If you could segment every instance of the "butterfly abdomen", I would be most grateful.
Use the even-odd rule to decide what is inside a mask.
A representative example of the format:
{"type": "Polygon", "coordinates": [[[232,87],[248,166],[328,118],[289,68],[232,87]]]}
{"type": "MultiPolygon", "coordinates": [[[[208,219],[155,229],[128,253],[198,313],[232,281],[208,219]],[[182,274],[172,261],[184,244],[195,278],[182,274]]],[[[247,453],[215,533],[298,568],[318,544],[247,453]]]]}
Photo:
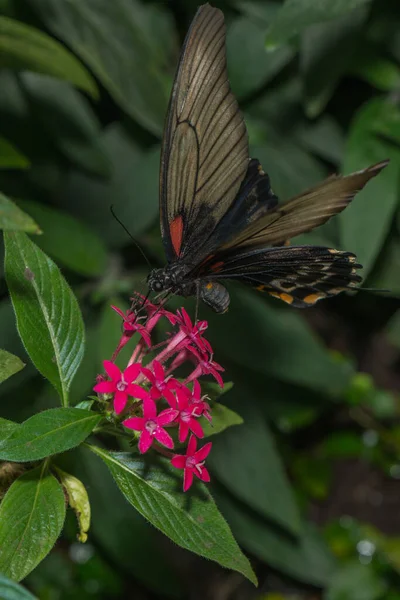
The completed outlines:
{"type": "Polygon", "coordinates": [[[229,306],[230,301],[230,297],[228,292],[226,288],[221,284],[217,282],[213,281],[203,282],[202,281],[200,289],[200,295],[201,299],[217,313],[223,313],[227,311],[229,306]]]}

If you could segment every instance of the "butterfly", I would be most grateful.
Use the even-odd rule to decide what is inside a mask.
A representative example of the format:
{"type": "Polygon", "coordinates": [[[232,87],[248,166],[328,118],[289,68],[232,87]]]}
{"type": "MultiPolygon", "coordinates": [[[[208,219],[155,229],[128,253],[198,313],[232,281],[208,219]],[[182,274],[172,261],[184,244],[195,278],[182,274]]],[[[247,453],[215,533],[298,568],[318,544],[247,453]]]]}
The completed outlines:
{"type": "Polygon", "coordinates": [[[388,164],[387,160],[346,176],[333,176],[281,205],[271,187],[269,176],[263,170],[258,160],[249,158],[248,136],[243,117],[229,85],[226,62],[224,17],[220,10],[205,4],[198,9],[184,42],[172,90],[163,137],[160,172],[160,223],[167,264],[163,269],[153,269],[147,278],[150,291],[172,293],[184,296],[196,295],[217,312],[226,312],[231,298],[223,282],[230,280],[240,281],[296,307],[307,307],[322,299],[356,287],[362,280],[357,271],[360,267],[353,253],[325,247],[287,245],[290,238],[319,226],[344,209],[362,188],[388,164]]]}

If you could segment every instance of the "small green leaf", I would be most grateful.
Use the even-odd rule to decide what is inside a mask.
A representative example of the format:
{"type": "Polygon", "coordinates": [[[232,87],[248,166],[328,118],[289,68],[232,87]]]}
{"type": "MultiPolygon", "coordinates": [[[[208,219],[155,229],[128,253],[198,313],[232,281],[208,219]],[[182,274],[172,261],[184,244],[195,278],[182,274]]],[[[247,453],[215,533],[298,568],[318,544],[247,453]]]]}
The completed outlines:
{"type": "Polygon", "coordinates": [[[300,518],[292,490],[285,472],[272,435],[257,406],[250,402],[242,403],[246,393],[246,387],[235,386],[230,398],[234,408],[239,409],[243,415],[244,423],[239,427],[230,428],[213,440],[213,447],[208,459],[208,463],[212,471],[231,493],[260,514],[276,523],[293,535],[298,534],[300,527],[300,518]]]}
{"type": "Polygon", "coordinates": [[[232,289],[230,309],[223,319],[211,311],[207,312],[209,327],[207,334],[216,352],[216,360],[224,365],[224,356],[237,364],[284,381],[335,394],[341,391],[347,386],[351,373],[348,365],[340,363],[334,360],[303,319],[299,311],[282,307],[277,300],[274,304],[265,302],[261,294],[242,289],[232,289]]]}
{"type": "Polygon", "coordinates": [[[71,508],[75,511],[78,522],[79,528],[78,540],[84,544],[87,540],[87,533],[90,527],[91,512],[89,498],[85,487],[79,479],[70,474],[63,471],[59,468],[56,468],[57,474],[59,475],[61,483],[67,492],[71,508]]]}
{"type": "Polygon", "coordinates": [[[243,547],[252,554],[275,569],[297,580],[320,587],[324,587],[329,583],[336,568],[335,560],[314,528],[309,525],[304,527],[299,539],[294,538],[275,526],[235,500],[220,487],[213,486],[213,494],[222,513],[232,528],[235,536],[243,547]]]}
{"type": "Polygon", "coordinates": [[[0,574],[0,598],[3,600],[39,600],[34,596],[27,590],[17,583],[0,574]]]}
{"type": "Polygon", "coordinates": [[[0,349],[0,383],[4,381],[24,368],[25,364],[16,356],[4,350],[0,349]]]}
{"type": "Polygon", "coordinates": [[[352,600],[379,600],[384,597],[385,591],[387,591],[387,585],[379,575],[367,564],[361,564],[357,559],[357,562],[353,561],[345,565],[335,574],[329,587],[324,594],[324,600],[343,600],[348,598],[352,600]]]}
{"type": "Polygon", "coordinates": [[[321,114],[332,95],[341,77],[348,71],[349,57],[354,55],[361,45],[360,33],[368,15],[366,7],[361,5],[358,9],[327,23],[320,23],[308,28],[303,34],[301,41],[300,54],[300,66],[304,83],[304,101],[307,116],[312,119],[321,114]],[[340,53],[336,49],[340,47],[340,53]]]}
{"type": "Polygon", "coordinates": [[[20,426],[19,424],[0,417],[0,437],[1,443],[3,443],[5,439],[15,432],[17,431],[20,426]]]}
{"type": "Polygon", "coordinates": [[[29,233],[40,234],[41,232],[39,227],[29,215],[25,213],[9,199],[7,197],[0,193],[0,229],[15,231],[24,231],[29,233]]]}
{"type": "Polygon", "coordinates": [[[110,213],[111,201],[119,220],[123,222],[133,236],[143,233],[158,217],[158,193],[159,145],[155,146],[146,152],[128,135],[119,123],[108,126],[101,139],[109,158],[111,166],[111,178],[106,181],[97,181],[82,173],[72,172],[66,183],[60,201],[63,208],[86,223],[98,233],[105,243],[113,247],[119,248],[130,243],[129,237],[110,213]]]}
{"type": "Polygon", "coordinates": [[[24,169],[30,166],[30,161],[7,140],[0,136],[0,168],[9,169],[24,169]]]}
{"type": "Polygon", "coordinates": [[[286,0],[284,4],[269,27],[266,40],[266,48],[272,49],[286,42],[296,35],[300,33],[313,24],[325,21],[329,21],[338,17],[352,12],[357,8],[366,4],[370,4],[371,0],[317,0],[286,0]]]}
{"type": "Polygon", "coordinates": [[[379,90],[384,91],[388,91],[397,90],[400,86],[400,69],[395,62],[384,57],[371,50],[369,46],[365,45],[361,56],[356,56],[357,60],[354,62],[354,66],[349,69],[351,74],[364,80],[379,90]]]}
{"type": "Polygon", "coordinates": [[[0,441],[0,460],[27,462],[44,458],[48,456],[66,451],[78,445],[85,440],[102,418],[100,414],[76,408],[54,408],[35,414],[23,423],[6,439],[0,441]]]}
{"type": "Polygon", "coordinates": [[[377,136],[378,126],[384,122],[386,126],[398,120],[398,110],[394,105],[377,97],[364,105],[359,111],[351,127],[344,159],[343,171],[347,173],[358,170],[390,157],[391,163],[359,193],[349,207],[339,216],[341,231],[341,245],[356,254],[358,260],[364,267],[362,274],[364,278],[371,269],[382,247],[388,233],[394,212],[398,204],[398,186],[400,178],[400,149],[383,139],[384,129],[381,138],[377,136]]]}
{"type": "Polygon", "coordinates": [[[264,47],[265,25],[261,22],[248,18],[241,17],[234,20],[230,25],[227,32],[227,63],[229,67],[229,78],[233,91],[238,98],[243,98],[255,92],[270,81],[291,61],[295,54],[294,50],[288,47],[277,49],[274,53],[267,54],[264,47]]]}
{"type": "Polygon", "coordinates": [[[170,81],[168,75],[168,57],[173,56],[175,36],[173,26],[172,16],[162,5],[156,6],[147,5],[136,0],[86,0],[84,8],[80,0],[34,0],[30,3],[37,11],[49,30],[74,50],[91,68],[98,78],[114,99],[124,110],[152,133],[161,136],[168,100],[170,81]]]}
{"type": "Polygon", "coordinates": [[[109,468],[118,486],[125,497],[136,510],[176,543],[182,547],[202,556],[215,561],[223,566],[240,572],[255,584],[256,578],[247,559],[241,552],[223,518],[219,513],[207,489],[203,485],[197,484],[191,493],[183,494],[181,486],[181,478],[176,470],[165,461],[150,466],[144,457],[127,453],[112,453],[90,445],[90,449],[103,459],[109,468]]]}
{"type": "Polygon", "coordinates": [[[30,70],[66,80],[86,91],[96,98],[98,94],[97,87],[93,79],[77,59],[57,41],[41,31],[21,22],[0,15],[0,66],[20,71],[30,70]]]}
{"type": "Polygon", "coordinates": [[[84,345],[84,328],[82,318],[77,301],[58,268],[25,234],[6,232],[5,237],[6,256],[5,261],[6,278],[17,320],[17,325],[20,336],[29,355],[38,370],[53,384],[60,396],[64,405],[68,405],[68,391],[72,380],[82,358],[84,345]]]}
{"type": "Polygon", "coordinates": [[[43,234],[37,241],[41,249],[59,262],[78,274],[95,277],[103,275],[106,269],[107,257],[107,252],[103,242],[99,236],[85,224],[61,210],[36,202],[17,200],[18,205],[32,215],[41,227],[43,234]]]}
{"type": "Polygon", "coordinates": [[[2,574],[15,580],[19,581],[32,571],[51,550],[61,532],[65,517],[65,499],[61,486],[55,477],[48,472],[45,463],[20,477],[11,485],[0,506],[0,570],[2,574]]]}
{"type": "Polygon", "coordinates": [[[89,102],[82,93],[77,90],[68,83],[46,76],[33,73],[23,73],[20,77],[21,86],[30,104],[38,125],[58,149],[71,163],[93,175],[107,178],[110,174],[110,163],[105,150],[101,142],[101,125],[89,102]]]}
{"type": "Polygon", "coordinates": [[[227,407],[219,403],[215,403],[212,408],[212,421],[211,423],[204,419],[202,425],[205,437],[207,437],[219,433],[232,426],[237,425],[241,425],[243,421],[242,417],[227,407]]]}

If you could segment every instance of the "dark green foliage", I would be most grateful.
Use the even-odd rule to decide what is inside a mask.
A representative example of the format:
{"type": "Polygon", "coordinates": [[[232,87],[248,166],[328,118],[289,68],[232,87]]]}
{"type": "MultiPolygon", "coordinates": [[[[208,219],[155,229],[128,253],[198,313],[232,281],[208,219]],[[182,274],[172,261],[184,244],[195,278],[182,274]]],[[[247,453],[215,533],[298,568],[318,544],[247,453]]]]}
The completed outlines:
{"type": "MultiPolygon", "coordinates": [[[[203,388],[216,406],[214,425],[205,427],[207,440],[214,443],[208,462],[212,478],[211,487],[196,486],[189,495],[181,495],[181,474],[162,460],[152,465],[131,451],[128,440],[96,435],[99,426],[113,428],[85,403],[105,359],[110,359],[121,333],[121,319],[108,307],[113,303],[126,311],[132,291],[144,291],[148,265],[110,211],[110,205],[156,267],[165,264],[158,224],[158,168],[163,125],[180,45],[198,2],[141,0],[0,0],[0,227],[4,233],[5,256],[0,303],[0,597],[9,600],[90,598],[177,598],[202,597],[253,600],[400,600],[400,523],[398,517],[400,462],[399,398],[400,328],[400,13],[397,0],[214,0],[226,16],[228,69],[233,90],[244,113],[252,151],[269,174],[274,191],[283,201],[335,172],[349,173],[388,158],[391,164],[363,190],[340,216],[291,243],[325,245],[356,253],[364,268],[365,287],[381,289],[340,296],[301,312],[251,290],[232,286],[230,311],[221,317],[200,306],[200,318],[208,320],[214,359],[225,367],[226,391],[211,383],[203,388]],[[72,495],[60,482],[60,469],[79,478],[80,495],[90,502],[92,517],[87,546],[78,545],[72,495]],[[215,563],[236,571],[237,581],[215,563]],[[262,591],[255,591],[256,574],[262,591]]],[[[184,305],[193,317],[195,301],[187,300],[184,305]]],[[[182,298],[173,298],[169,307],[182,307],[182,298]]],[[[124,353],[117,364],[124,369],[124,353]]]]}

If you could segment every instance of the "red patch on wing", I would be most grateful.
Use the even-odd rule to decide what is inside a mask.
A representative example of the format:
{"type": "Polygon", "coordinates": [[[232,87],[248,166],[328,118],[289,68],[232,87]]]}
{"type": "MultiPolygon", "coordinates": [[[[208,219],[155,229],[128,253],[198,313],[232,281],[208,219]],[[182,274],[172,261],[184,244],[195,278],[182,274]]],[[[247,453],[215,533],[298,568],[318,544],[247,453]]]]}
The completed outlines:
{"type": "Polygon", "coordinates": [[[183,219],[181,215],[179,215],[173,219],[169,225],[170,229],[170,234],[173,247],[177,257],[180,255],[180,251],[182,242],[183,232],[183,219]]]}
{"type": "Polygon", "coordinates": [[[219,261],[210,267],[210,270],[214,272],[220,272],[224,263],[223,261],[219,261]]]}

